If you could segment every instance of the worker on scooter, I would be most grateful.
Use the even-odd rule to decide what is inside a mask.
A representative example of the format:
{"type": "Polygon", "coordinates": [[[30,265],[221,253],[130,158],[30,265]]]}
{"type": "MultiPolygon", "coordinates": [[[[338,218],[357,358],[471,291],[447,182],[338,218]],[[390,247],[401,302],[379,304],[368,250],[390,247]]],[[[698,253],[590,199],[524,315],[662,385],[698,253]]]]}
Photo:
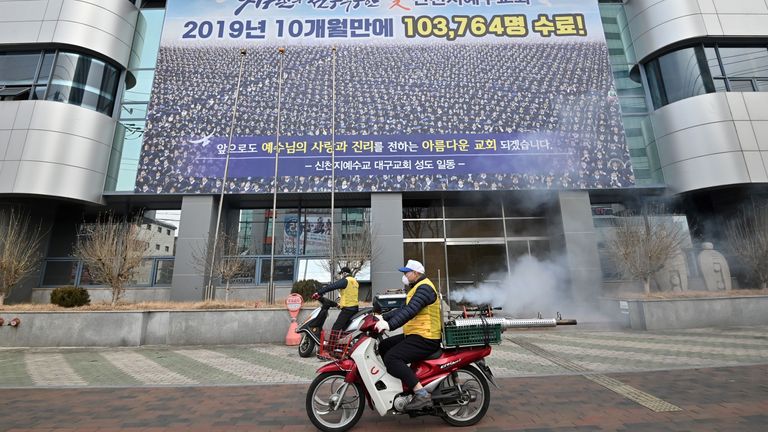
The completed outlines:
{"type": "Polygon", "coordinates": [[[398,269],[403,273],[402,283],[409,286],[405,304],[399,308],[384,314],[374,327],[380,332],[397,329],[403,325],[403,334],[390,337],[380,342],[379,351],[388,372],[408,385],[414,391],[414,397],[404,409],[409,410],[417,410],[432,406],[431,396],[417,379],[415,374],[408,364],[425,358],[440,349],[442,334],[442,322],[438,292],[435,286],[425,275],[424,265],[417,261],[409,259],[405,266],[398,269]]]}
{"type": "Polygon", "coordinates": [[[352,317],[358,312],[359,308],[358,294],[359,290],[359,284],[352,274],[352,270],[349,267],[345,266],[339,270],[340,279],[330,284],[325,285],[312,294],[311,298],[317,300],[325,293],[335,290],[339,290],[340,296],[339,306],[341,310],[335,322],[332,327],[332,335],[333,335],[345,330],[351,321],[352,317]]]}

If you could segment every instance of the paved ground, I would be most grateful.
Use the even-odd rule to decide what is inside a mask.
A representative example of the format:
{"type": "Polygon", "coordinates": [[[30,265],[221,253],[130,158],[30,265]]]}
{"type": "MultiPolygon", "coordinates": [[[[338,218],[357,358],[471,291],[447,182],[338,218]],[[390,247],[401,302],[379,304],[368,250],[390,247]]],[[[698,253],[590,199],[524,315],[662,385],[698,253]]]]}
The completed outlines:
{"type": "MultiPolygon", "coordinates": [[[[502,390],[494,390],[490,414],[473,431],[539,430],[764,431],[768,422],[768,327],[653,332],[568,330],[555,329],[506,332],[488,362],[500,379],[502,390]]],[[[0,349],[0,431],[92,431],[125,430],[129,431],[190,430],[225,431],[268,430],[299,431],[312,430],[304,412],[304,393],[320,361],[298,357],[295,347],[261,345],[229,347],[152,347],[109,349],[0,349]]],[[[393,431],[404,427],[431,430],[453,430],[436,418],[379,417],[368,411],[356,430],[393,431]]]]}

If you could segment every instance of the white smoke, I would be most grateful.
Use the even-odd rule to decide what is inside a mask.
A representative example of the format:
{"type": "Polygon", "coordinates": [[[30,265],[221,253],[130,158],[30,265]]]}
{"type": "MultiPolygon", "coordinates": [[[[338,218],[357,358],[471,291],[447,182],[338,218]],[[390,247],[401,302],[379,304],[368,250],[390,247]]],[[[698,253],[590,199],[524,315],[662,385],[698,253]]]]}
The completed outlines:
{"type": "Polygon", "coordinates": [[[526,255],[517,260],[511,268],[509,274],[495,275],[491,278],[502,281],[497,283],[483,283],[477,288],[455,291],[450,293],[452,301],[471,303],[477,305],[490,305],[504,308],[500,315],[520,318],[528,318],[535,317],[540,312],[544,318],[553,318],[557,312],[562,312],[565,318],[571,303],[566,267],[560,260],[548,261],[540,261],[534,257],[526,255]]]}

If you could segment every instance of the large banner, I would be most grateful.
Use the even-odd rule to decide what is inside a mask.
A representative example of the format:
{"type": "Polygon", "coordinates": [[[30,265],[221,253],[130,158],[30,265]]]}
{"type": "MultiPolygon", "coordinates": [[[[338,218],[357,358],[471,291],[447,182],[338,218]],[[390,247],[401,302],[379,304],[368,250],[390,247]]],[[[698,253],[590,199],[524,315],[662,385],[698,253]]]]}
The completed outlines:
{"type": "Polygon", "coordinates": [[[558,189],[618,188],[635,185],[597,0],[169,0],[136,184],[136,192],[160,193],[272,193],[276,166],[278,192],[451,190],[558,189]],[[242,48],[244,71],[237,96],[242,48]],[[227,155],[230,159],[226,184],[222,183],[227,155]]]}

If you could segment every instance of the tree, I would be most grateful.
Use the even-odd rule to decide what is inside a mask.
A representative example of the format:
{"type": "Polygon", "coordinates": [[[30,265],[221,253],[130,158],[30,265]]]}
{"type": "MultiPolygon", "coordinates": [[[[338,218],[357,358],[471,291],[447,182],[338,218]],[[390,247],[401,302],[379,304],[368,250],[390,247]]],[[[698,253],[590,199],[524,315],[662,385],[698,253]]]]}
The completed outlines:
{"type": "Polygon", "coordinates": [[[353,224],[342,224],[340,230],[334,229],[333,234],[335,239],[334,244],[334,263],[329,259],[323,262],[323,268],[330,273],[332,280],[341,267],[349,267],[354,277],[362,268],[372,260],[374,254],[373,247],[373,237],[370,221],[363,221],[353,224]]]}
{"type": "Polygon", "coordinates": [[[211,236],[210,243],[206,248],[193,250],[193,260],[197,270],[203,272],[206,276],[211,274],[211,266],[213,266],[213,274],[216,279],[225,282],[225,302],[229,300],[229,296],[231,291],[230,286],[235,279],[248,276],[254,268],[253,260],[241,257],[238,253],[238,244],[236,235],[229,235],[221,231],[217,238],[215,246],[213,244],[213,236],[211,236]],[[210,252],[213,246],[213,254],[210,252]]]}
{"type": "Polygon", "coordinates": [[[84,262],[94,282],[111,286],[112,294],[111,304],[115,306],[124,293],[126,284],[131,280],[136,271],[140,267],[149,247],[148,243],[143,237],[140,226],[143,219],[140,215],[132,219],[119,218],[110,214],[100,215],[95,223],[83,224],[74,249],[73,255],[84,262]]]}
{"type": "Polygon", "coordinates": [[[40,223],[35,226],[28,214],[13,209],[7,210],[0,210],[0,305],[4,304],[4,300],[23,279],[39,266],[41,255],[40,248],[44,234],[40,223]]]}
{"type": "Polygon", "coordinates": [[[732,253],[740,258],[759,280],[761,289],[768,288],[768,207],[758,207],[753,205],[742,209],[736,217],[727,223],[725,230],[729,241],[729,248],[732,253]]]}
{"type": "Polygon", "coordinates": [[[608,240],[608,248],[620,268],[627,274],[636,280],[642,280],[645,294],[650,294],[650,282],[652,277],[663,268],[666,262],[680,251],[687,237],[687,230],[679,224],[675,223],[670,215],[662,215],[658,212],[647,209],[638,215],[628,212],[626,216],[614,218],[614,235],[608,240]]]}

